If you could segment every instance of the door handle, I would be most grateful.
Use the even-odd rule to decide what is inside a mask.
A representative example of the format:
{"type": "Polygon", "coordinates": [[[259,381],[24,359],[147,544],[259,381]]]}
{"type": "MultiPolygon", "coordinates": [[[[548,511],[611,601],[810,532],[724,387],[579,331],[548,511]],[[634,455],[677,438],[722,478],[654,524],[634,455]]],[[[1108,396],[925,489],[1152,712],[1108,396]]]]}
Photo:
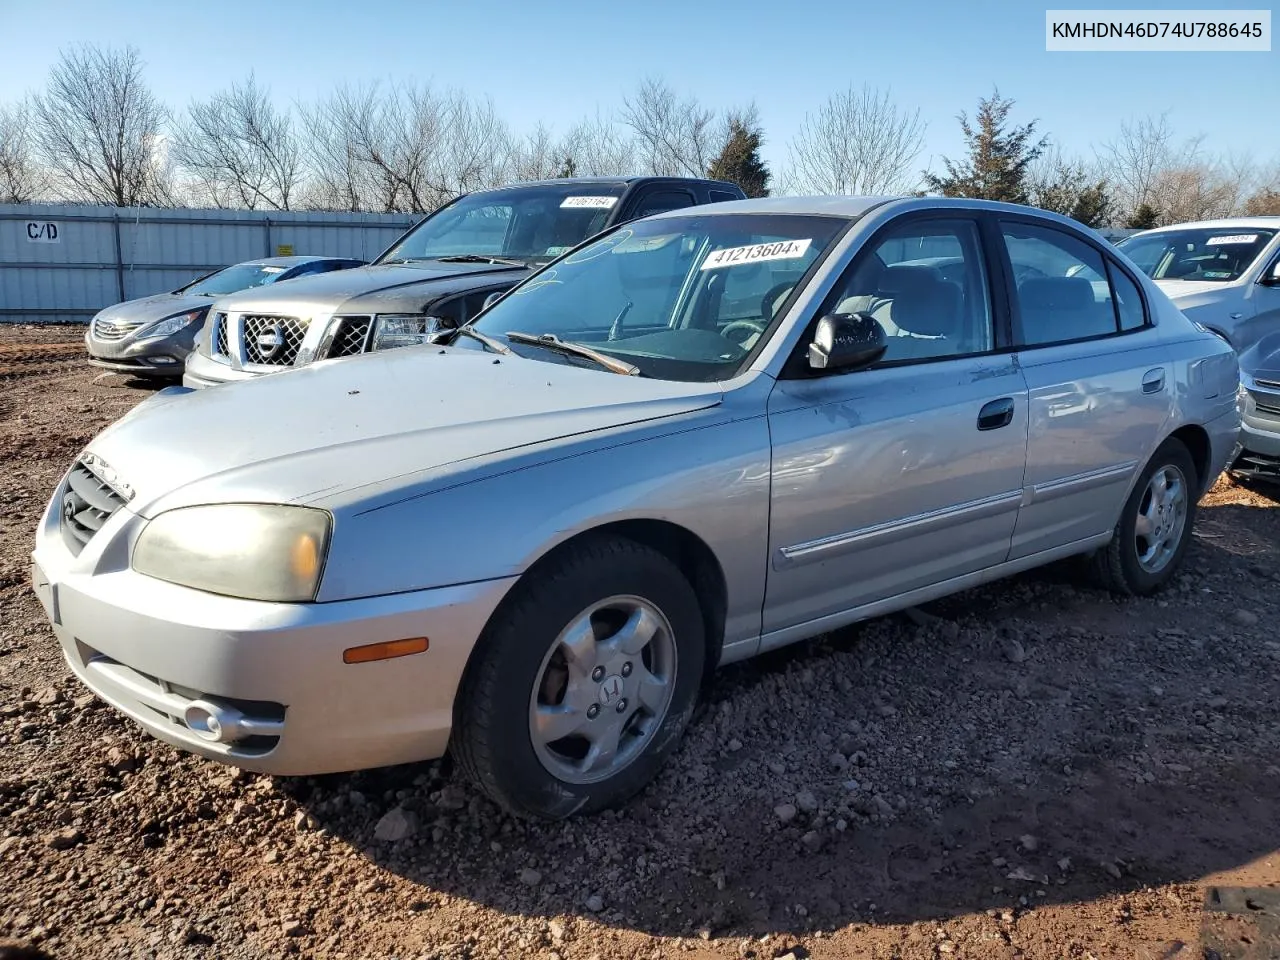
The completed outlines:
{"type": "Polygon", "coordinates": [[[996,429],[1007,426],[1012,422],[1015,406],[1013,398],[1005,397],[986,403],[980,410],[977,421],[977,427],[979,431],[984,431],[996,429]]]}
{"type": "Polygon", "coordinates": [[[1145,394],[1152,394],[1160,392],[1164,388],[1165,376],[1163,368],[1153,368],[1145,373],[1142,380],[1142,392],[1145,394]]]}

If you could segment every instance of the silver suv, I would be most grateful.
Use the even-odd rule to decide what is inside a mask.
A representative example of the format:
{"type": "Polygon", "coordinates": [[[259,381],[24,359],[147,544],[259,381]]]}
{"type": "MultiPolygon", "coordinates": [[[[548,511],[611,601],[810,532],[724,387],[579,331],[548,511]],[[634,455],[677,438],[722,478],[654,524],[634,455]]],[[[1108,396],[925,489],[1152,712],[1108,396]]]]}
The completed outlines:
{"type": "Polygon", "coordinates": [[[471,194],[457,200],[422,221],[368,267],[289,284],[285,289],[255,289],[216,301],[185,367],[184,386],[202,387],[306,365],[314,361],[427,342],[476,316],[491,298],[505,292],[529,274],[600,231],[626,221],[690,206],[743,199],[742,189],[733,184],[707,179],[651,178],[577,178],[525,184],[471,194]]]}

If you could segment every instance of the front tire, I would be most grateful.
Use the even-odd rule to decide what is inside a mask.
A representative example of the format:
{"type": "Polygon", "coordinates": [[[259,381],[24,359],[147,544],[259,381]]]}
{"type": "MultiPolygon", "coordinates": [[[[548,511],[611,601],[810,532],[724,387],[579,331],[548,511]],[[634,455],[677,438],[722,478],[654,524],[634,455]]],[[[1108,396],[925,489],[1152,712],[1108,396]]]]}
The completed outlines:
{"type": "Polygon", "coordinates": [[[519,582],[485,629],[456,700],[451,750],[463,771],[492,799],[513,814],[555,819],[619,804],[643,788],[654,776],[678,742],[694,708],[706,659],[703,620],[694,590],[678,568],[661,553],[628,539],[599,539],[575,545],[519,582]]]}
{"type": "Polygon", "coordinates": [[[1198,498],[1199,478],[1193,461],[1185,445],[1175,438],[1169,438],[1157,450],[1143,471],[1124,507],[1111,542],[1094,556],[1095,573],[1103,586],[1120,595],[1149,595],[1164,586],[1175,575],[1190,542],[1198,498]]]}

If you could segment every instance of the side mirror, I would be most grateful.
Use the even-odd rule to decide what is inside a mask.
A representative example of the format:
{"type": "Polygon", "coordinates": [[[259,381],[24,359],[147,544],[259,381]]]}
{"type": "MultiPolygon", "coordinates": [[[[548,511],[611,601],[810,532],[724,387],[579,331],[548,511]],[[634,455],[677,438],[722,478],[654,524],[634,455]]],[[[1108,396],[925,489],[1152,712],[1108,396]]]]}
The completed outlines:
{"type": "Polygon", "coordinates": [[[865,313],[831,314],[820,318],[808,351],[809,367],[814,370],[826,371],[859,369],[868,366],[881,358],[887,348],[884,330],[875,318],[865,313]]]}
{"type": "Polygon", "coordinates": [[[1261,281],[1264,285],[1273,286],[1280,286],[1280,260],[1277,260],[1263,276],[1261,281]]]}
{"type": "Polygon", "coordinates": [[[482,309],[486,310],[504,296],[504,291],[494,291],[485,298],[482,309]]]}

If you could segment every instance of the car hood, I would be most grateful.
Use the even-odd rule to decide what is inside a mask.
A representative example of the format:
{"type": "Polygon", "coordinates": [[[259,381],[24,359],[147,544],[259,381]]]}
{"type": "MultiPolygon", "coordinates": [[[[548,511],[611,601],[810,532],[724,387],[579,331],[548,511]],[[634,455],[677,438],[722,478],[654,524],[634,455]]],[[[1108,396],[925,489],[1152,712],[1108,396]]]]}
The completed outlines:
{"type": "Polygon", "coordinates": [[[1242,372],[1253,378],[1274,382],[1280,382],[1280,332],[1266,335],[1240,354],[1239,361],[1242,372]]]}
{"type": "Polygon", "coordinates": [[[1154,282],[1169,298],[1179,305],[1186,301],[1197,303],[1202,302],[1207,298],[1203,295],[1221,295],[1223,291],[1230,288],[1230,284],[1214,281],[1194,281],[1170,279],[1161,279],[1154,282]]]}
{"type": "Polygon", "coordinates": [[[136,493],[130,508],[144,515],[183,505],[222,501],[336,503],[352,489],[397,478],[444,472],[480,458],[590,432],[687,413],[719,404],[722,394],[717,384],[660,381],[468,349],[421,347],[324,362],[293,371],[187,393],[163,393],[137,407],[88,445],[136,493]]]}
{"type": "Polygon", "coordinates": [[[304,277],[283,283],[259,287],[226,296],[217,300],[217,310],[226,312],[273,311],[288,312],[292,315],[306,315],[336,312],[345,301],[374,294],[395,291],[410,293],[413,286],[456,277],[488,273],[505,273],[526,268],[501,265],[424,261],[419,263],[361,267],[304,277]]]}
{"type": "Polygon", "coordinates": [[[149,322],[194,309],[208,307],[212,302],[211,298],[170,293],[163,293],[116,304],[105,308],[97,314],[99,318],[132,323],[149,322]]]}

